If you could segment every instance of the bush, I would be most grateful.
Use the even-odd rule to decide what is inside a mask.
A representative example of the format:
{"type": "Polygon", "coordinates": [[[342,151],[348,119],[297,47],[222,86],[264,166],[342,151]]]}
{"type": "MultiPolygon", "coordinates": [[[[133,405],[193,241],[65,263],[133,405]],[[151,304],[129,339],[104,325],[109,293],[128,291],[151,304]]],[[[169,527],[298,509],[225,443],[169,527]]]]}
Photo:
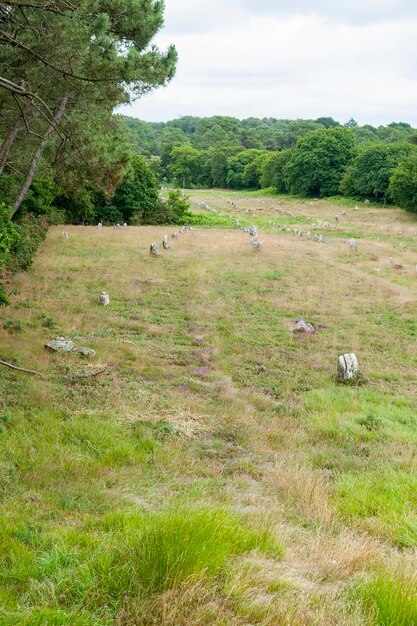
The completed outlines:
{"type": "Polygon", "coordinates": [[[48,223],[44,215],[37,217],[27,213],[19,222],[16,226],[19,236],[14,242],[10,250],[10,257],[8,267],[15,272],[27,269],[32,263],[39,246],[45,238],[48,228],[48,223]]]}
{"type": "Polygon", "coordinates": [[[10,216],[11,214],[11,208],[1,202],[0,207],[0,271],[8,265],[10,251],[17,242],[20,236],[20,232],[18,228],[11,220],[10,216]]]}
{"type": "Polygon", "coordinates": [[[397,166],[393,172],[390,180],[389,193],[395,203],[402,208],[412,211],[417,212],[417,158],[415,158],[410,160],[404,161],[397,166]]]}

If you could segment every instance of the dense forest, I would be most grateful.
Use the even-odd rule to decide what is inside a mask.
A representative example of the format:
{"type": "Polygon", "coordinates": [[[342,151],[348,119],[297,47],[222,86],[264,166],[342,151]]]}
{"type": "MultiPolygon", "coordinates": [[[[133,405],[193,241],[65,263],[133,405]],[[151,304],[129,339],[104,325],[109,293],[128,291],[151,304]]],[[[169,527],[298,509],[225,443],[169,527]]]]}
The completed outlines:
{"type": "Polygon", "coordinates": [[[330,117],[324,117],[314,120],[281,120],[272,118],[239,120],[231,117],[217,116],[210,118],[199,118],[186,116],[166,123],[148,123],[130,117],[124,118],[128,127],[131,144],[134,150],[151,160],[151,166],[163,182],[186,187],[216,187],[238,189],[271,188],[279,193],[324,197],[340,194],[387,203],[394,202],[405,208],[417,211],[417,130],[403,122],[376,127],[369,125],[361,126],[353,119],[342,125],[330,117]]]}

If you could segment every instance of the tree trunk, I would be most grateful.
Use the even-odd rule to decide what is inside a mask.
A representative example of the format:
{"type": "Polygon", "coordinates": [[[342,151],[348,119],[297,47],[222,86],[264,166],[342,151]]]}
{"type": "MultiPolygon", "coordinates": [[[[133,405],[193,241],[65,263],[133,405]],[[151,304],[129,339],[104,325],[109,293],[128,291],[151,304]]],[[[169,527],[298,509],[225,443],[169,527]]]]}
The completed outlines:
{"type": "Polygon", "coordinates": [[[10,217],[13,217],[20,207],[31,185],[39,160],[50,137],[58,125],[64,113],[68,100],[68,93],[65,93],[55,114],[34,154],[32,160],[29,170],[23,183],[17,198],[13,206],[13,211],[10,217]]]}
{"type": "Polygon", "coordinates": [[[13,143],[20,128],[21,116],[19,115],[15,122],[15,123],[4,140],[1,146],[0,151],[0,176],[3,171],[5,166],[13,143]]]}

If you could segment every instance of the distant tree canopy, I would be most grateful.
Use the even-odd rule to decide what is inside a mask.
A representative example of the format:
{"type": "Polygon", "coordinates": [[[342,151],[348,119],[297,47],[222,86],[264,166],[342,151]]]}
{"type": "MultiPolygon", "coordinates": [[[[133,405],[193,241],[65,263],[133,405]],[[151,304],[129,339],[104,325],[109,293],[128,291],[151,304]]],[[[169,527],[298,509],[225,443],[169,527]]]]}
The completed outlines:
{"type": "Polygon", "coordinates": [[[393,202],[390,180],[398,165],[413,155],[417,148],[417,131],[408,124],[402,122],[376,127],[369,125],[360,126],[353,118],[342,125],[331,117],[321,117],[314,120],[282,120],[271,118],[239,120],[225,116],[202,118],[188,116],[166,123],[147,123],[125,117],[132,148],[159,160],[158,171],[161,180],[189,187],[197,186],[242,189],[272,188],[281,193],[324,197],[341,193],[363,199],[368,198],[376,201],[393,202]],[[137,147],[139,135],[141,146],[137,147]]]}
{"type": "Polygon", "coordinates": [[[400,162],[417,150],[411,143],[397,142],[399,143],[388,143],[368,144],[360,148],[356,156],[351,164],[347,169],[344,175],[341,185],[341,191],[349,195],[378,200],[390,200],[389,189],[390,178],[394,170],[400,162]]]}
{"type": "Polygon", "coordinates": [[[399,206],[405,209],[417,212],[417,155],[415,152],[411,158],[406,159],[397,165],[392,174],[389,187],[389,194],[393,201],[399,206]]]}
{"type": "Polygon", "coordinates": [[[299,140],[293,153],[285,168],[285,174],[287,178],[289,190],[293,193],[309,196],[327,196],[336,195],[339,191],[340,184],[345,170],[352,160],[355,153],[354,135],[349,128],[335,127],[329,129],[313,131],[299,140]]]}

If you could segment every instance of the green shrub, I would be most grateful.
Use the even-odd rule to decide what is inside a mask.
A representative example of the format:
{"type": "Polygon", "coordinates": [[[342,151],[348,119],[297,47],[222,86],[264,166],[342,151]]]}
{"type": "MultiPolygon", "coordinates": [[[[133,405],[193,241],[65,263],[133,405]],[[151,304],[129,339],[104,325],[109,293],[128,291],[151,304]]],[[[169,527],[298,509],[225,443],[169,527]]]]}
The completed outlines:
{"type": "Polygon", "coordinates": [[[5,289],[5,287],[3,283],[0,283],[0,306],[6,306],[10,303],[8,295],[5,289]]]}
{"type": "Polygon", "coordinates": [[[12,271],[26,270],[30,266],[34,259],[37,250],[39,246],[45,238],[48,228],[48,224],[45,216],[37,216],[26,214],[19,222],[16,226],[19,236],[14,242],[10,250],[10,259],[8,265],[12,271]]]}
{"type": "Polygon", "coordinates": [[[20,236],[20,232],[17,226],[12,222],[10,217],[11,213],[11,209],[5,203],[0,203],[0,272],[8,263],[10,250],[12,249],[13,245],[16,245],[20,236]]]}

